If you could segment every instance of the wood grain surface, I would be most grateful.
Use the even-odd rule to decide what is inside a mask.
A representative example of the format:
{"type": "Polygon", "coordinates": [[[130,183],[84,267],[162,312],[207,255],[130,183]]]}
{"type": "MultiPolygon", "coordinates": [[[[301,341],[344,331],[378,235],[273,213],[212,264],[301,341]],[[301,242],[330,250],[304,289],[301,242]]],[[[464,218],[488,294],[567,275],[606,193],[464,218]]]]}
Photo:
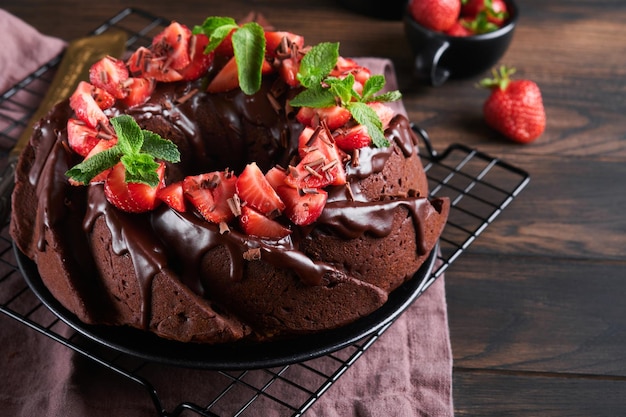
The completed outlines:
{"type": "Polygon", "coordinates": [[[301,33],[309,43],[338,39],[344,56],[383,56],[394,60],[410,118],[428,132],[437,150],[455,142],[465,144],[513,164],[531,173],[530,185],[446,273],[448,304],[454,362],[454,403],[457,416],[626,416],[626,171],[626,3],[622,0],[519,0],[521,17],[512,43],[501,62],[518,68],[518,76],[533,79],[542,89],[548,123],[544,135],[531,145],[514,145],[484,125],[481,107],[488,93],[475,87],[480,77],[450,81],[437,88],[417,84],[411,77],[411,55],[401,22],[375,19],[346,10],[333,0],[177,1],[154,0],[90,2],[75,0],[3,0],[1,6],[46,34],[69,40],[87,33],[128,5],[193,26],[209,15],[225,15],[240,18],[250,11],[262,12],[278,29],[301,33]]]}

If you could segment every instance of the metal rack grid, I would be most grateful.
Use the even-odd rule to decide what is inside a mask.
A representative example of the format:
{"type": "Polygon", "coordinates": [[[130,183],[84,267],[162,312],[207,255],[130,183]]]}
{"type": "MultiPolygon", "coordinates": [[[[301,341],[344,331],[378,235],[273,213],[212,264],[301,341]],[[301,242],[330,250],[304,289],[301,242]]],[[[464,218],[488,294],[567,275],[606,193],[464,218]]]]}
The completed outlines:
{"type": "MultiPolygon", "coordinates": [[[[149,379],[162,365],[147,362],[96,344],[72,330],[41,303],[23,280],[16,261],[6,223],[0,230],[0,311],[10,317],[137,385],[149,398],[159,417],[174,417],[189,412],[202,416],[250,415],[268,405],[280,415],[299,416],[305,413],[367,350],[393,323],[389,323],[377,332],[337,352],[305,362],[269,369],[236,371],[184,370],[206,373],[206,381],[210,387],[201,399],[187,400],[172,405],[163,403],[160,389],[149,379]]],[[[445,271],[517,196],[529,183],[529,176],[525,171],[485,154],[461,145],[452,145],[440,154],[434,150],[426,133],[414,125],[414,129],[423,140],[422,160],[429,180],[432,196],[448,196],[451,200],[450,218],[440,241],[441,254],[436,268],[417,291],[422,294],[445,271]]],[[[6,162],[4,158],[36,109],[60,59],[59,57],[49,62],[0,96],[0,169],[6,162]]],[[[129,36],[128,45],[129,51],[145,44],[169,21],[129,7],[93,31],[98,34],[114,28],[126,31],[129,36]]]]}

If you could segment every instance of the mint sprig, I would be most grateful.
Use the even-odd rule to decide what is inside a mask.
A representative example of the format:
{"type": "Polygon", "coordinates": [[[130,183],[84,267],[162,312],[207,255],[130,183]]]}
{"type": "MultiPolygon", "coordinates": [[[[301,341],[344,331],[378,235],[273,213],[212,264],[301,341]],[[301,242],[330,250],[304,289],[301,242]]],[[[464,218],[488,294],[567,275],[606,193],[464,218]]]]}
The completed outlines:
{"type": "Polygon", "coordinates": [[[305,89],[290,101],[291,106],[300,107],[322,108],[340,105],[348,109],[355,120],[366,127],[375,147],[388,147],[390,142],[385,138],[381,121],[376,112],[366,103],[375,102],[389,102],[401,99],[401,93],[397,90],[380,94],[376,94],[384,88],[386,81],[384,75],[373,75],[366,81],[360,94],[354,90],[354,76],[350,74],[342,79],[329,76],[337,63],[339,55],[339,43],[322,43],[313,47],[301,60],[298,76],[299,81],[305,89]]]}
{"type": "Polygon", "coordinates": [[[143,183],[153,187],[158,185],[159,177],[156,171],[160,164],[155,160],[160,160],[175,163],[180,161],[180,152],[174,143],[161,137],[156,133],[142,129],[130,115],[122,115],[109,119],[118,139],[117,144],[108,149],[96,154],[71,168],[66,172],[66,176],[82,184],[87,184],[100,173],[114,166],[121,161],[126,170],[125,181],[143,183]]]}
{"type": "Polygon", "coordinates": [[[242,91],[248,95],[256,93],[260,88],[262,77],[262,68],[265,55],[265,49],[266,43],[263,29],[257,22],[249,22],[239,26],[234,19],[227,17],[218,17],[214,16],[206,18],[202,25],[196,25],[193,29],[194,34],[204,34],[209,38],[209,42],[204,52],[208,54],[217,48],[228,36],[232,32],[232,40],[235,59],[237,63],[239,84],[242,91]]]}

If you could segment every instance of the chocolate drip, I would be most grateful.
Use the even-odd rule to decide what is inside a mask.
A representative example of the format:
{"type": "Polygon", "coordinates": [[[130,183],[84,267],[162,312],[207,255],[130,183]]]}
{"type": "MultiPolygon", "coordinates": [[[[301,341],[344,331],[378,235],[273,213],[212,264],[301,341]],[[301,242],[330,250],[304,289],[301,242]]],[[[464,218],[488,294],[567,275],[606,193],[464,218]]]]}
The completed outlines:
{"type": "Polygon", "coordinates": [[[144,216],[125,213],[118,210],[107,202],[102,185],[91,185],[88,194],[88,207],[83,224],[83,229],[86,234],[90,234],[97,218],[103,216],[112,236],[112,248],[114,253],[119,256],[127,254],[131,257],[141,293],[142,302],[141,304],[142,324],[146,329],[149,325],[152,288],[152,283],[155,276],[167,266],[167,261],[164,249],[149,226],[148,219],[144,216]]]}
{"type": "Polygon", "coordinates": [[[376,237],[385,237],[392,232],[394,210],[399,207],[403,207],[407,209],[415,227],[418,254],[423,255],[430,249],[423,244],[426,240],[423,224],[423,219],[427,218],[435,209],[426,198],[410,198],[399,200],[380,202],[355,202],[341,201],[328,203],[317,222],[335,233],[347,239],[354,239],[365,234],[370,234],[376,237]]]}
{"type": "Polygon", "coordinates": [[[212,279],[202,267],[202,259],[206,253],[219,246],[226,248],[230,259],[230,278],[234,281],[242,280],[246,262],[256,262],[245,260],[244,254],[251,250],[258,250],[262,261],[267,262],[278,268],[292,269],[306,285],[321,285],[325,274],[331,272],[338,272],[333,268],[320,262],[314,262],[296,248],[297,240],[287,238],[274,242],[248,236],[233,230],[225,233],[220,233],[218,225],[208,223],[192,214],[179,213],[168,208],[163,208],[152,214],[152,225],[156,233],[162,240],[170,253],[174,254],[180,261],[184,281],[191,288],[202,288],[201,279],[212,279]]]}

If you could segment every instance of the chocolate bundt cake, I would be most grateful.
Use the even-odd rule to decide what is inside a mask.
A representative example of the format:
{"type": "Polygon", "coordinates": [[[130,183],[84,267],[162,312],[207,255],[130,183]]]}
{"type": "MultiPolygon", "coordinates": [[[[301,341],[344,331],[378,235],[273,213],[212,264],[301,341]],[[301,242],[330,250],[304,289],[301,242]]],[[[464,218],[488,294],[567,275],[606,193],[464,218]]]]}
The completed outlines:
{"type": "Polygon", "coordinates": [[[256,22],[236,23],[230,18],[211,18],[193,30],[174,22],[155,38],[150,46],[133,51],[125,61],[107,57],[93,65],[89,82],[82,82],[71,98],[58,104],[38,125],[17,167],[10,232],[18,248],[35,263],[43,282],[58,301],[85,323],[130,326],[176,341],[218,344],[246,340],[267,340],[341,327],[373,312],[385,303],[389,294],[415,274],[434,248],[448,217],[448,199],[428,200],[428,184],[418,155],[417,140],[406,117],[385,104],[400,97],[398,92],[380,93],[385,78],[338,54],[338,44],[326,43],[308,47],[301,36],[262,28],[256,22]]]}

